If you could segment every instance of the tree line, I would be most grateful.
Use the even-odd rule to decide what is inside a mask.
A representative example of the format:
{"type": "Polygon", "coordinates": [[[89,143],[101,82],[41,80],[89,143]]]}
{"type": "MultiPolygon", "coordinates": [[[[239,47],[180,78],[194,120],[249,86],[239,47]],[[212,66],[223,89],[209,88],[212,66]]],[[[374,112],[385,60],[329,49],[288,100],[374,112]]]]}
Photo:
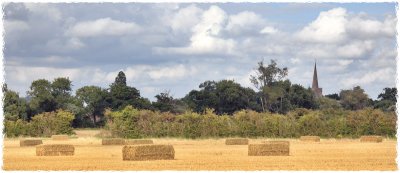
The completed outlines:
{"type": "Polygon", "coordinates": [[[122,110],[128,106],[140,110],[147,110],[160,113],[166,113],[177,116],[191,112],[201,115],[205,114],[208,110],[213,110],[214,114],[222,117],[227,116],[233,116],[243,110],[253,111],[257,113],[287,115],[291,112],[303,109],[317,111],[333,109],[347,111],[356,111],[366,109],[378,109],[384,113],[394,112],[395,108],[397,88],[385,88],[376,100],[371,99],[360,86],[349,89],[344,89],[337,93],[327,95],[319,98],[314,96],[312,90],[297,84],[293,84],[286,78],[289,69],[278,67],[276,61],[272,60],[267,65],[262,62],[257,63],[256,74],[249,79],[256,89],[244,87],[232,80],[206,81],[200,84],[198,89],[190,91],[184,98],[173,98],[168,90],[156,95],[156,101],[152,102],[148,99],[141,96],[139,90],[134,87],[127,85],[125,75],[122,71],[118,73],[114,82],[110,84],[108,88],[103,88],[96,86],[85,86],[78,89],[72,94],[72,81],[65,77],[56,78],[52,81],[41,79],[33,81],[27,93],[27,98],[21,98],[17,92],[8,89],[7,85],[3,85],[4,99],[4,111],[5,123],[9,124],[6,128],[19,123],[25,124],[34,122],[36,116],[51,117],[62,111],[69,112],[73,117],[70,123],[71,127],[104,127],[111,119],[106,118],[106,110],[117,112],[122,110]]]}

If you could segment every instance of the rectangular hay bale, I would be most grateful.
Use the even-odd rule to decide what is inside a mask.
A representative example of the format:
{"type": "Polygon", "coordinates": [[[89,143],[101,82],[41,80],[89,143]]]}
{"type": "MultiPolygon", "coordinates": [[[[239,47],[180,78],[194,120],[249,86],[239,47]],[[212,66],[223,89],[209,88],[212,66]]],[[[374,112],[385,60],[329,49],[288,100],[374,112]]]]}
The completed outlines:
{"type": "Polygon", "coordinates": [[[151,160],[173,160],[175,156],[175,152],[173,146],[171,145],[128,145],[123,147],[122,152],[123,156],[123,160],[132,160],[136,161],[151,160]]]}
{"type": "Polygon", "coordinates": [[[248,139],[244,138],[229,138],[231,139],[226,139],[225,142],[226,145],[248,145],[249,141],[248,139]]]}
{"type": "Polygon", "coordinates": [[[301,136],[300,139],[300,141],[311,142],[320,142],[320,137],[318,136],[301,136]]]}
{"type": "Polygon", "coordinates": [[[131,145],[146,144],[153,144],[153,140],[145,139],[128,139],[130,140],[125,140],[125,145],[131,145]]]}
{"type": "Polygon", "coordinates": [[[264,141],[263,144],[249,144],[248,149],[248,156],[289,156],[290,146],[290,145],[289,141],[264,141]]]}
{"type": "Polygon", "coordinates": [[[70,156],[74,155],[74,146],[69,144],[47,144],[43,145],[40,145],[36,146],[36,156],[70,156]]]}
{"type": "Polygon", "coordinates": [[[102,139],[102,145],[123,145],[125,144],[125,140],[121,138],[109,138],[107,139],[102,139]]]}
{"type": "Polygon", "coordinates": [[[20,147],[29,146],[34,146],[39,145],[43,143],[42,140],[38,139],[23,139],[21,140],[20,141],[20,147]]]}
{"type": "Polygon", "coordinates": [[[69,136],[67,135],[53,135],[51,136],[52,140],[68,140],[69,138],[69,136]]]}
{"type": "Polygon", "coordinates": [[[382,136],[361,136],[360,138],[360,142],[373,142],[378,143],[383,141],[383,140],[382,136]]]}

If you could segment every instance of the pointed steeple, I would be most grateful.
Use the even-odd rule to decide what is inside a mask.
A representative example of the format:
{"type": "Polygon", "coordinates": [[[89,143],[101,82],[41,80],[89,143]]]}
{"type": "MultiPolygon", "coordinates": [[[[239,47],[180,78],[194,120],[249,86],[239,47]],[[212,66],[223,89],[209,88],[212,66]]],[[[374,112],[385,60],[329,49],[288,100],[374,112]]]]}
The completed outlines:
{"type": "Polygon", "coordinates": [[[317,69],[316,66],[316,59],[315,61],[314,68],[314,72],[312,84],[312,90],[314,94],[315,97],[322,97],[322,88],[319,88],[318,83],[317,69]]]}
{"type": "Polygon", "coordinates": [[[317,70],[316,65],[316,61],[315,59],[314,72],[312,86],[312,88],[318,88],[318,83],[317,70]]]}

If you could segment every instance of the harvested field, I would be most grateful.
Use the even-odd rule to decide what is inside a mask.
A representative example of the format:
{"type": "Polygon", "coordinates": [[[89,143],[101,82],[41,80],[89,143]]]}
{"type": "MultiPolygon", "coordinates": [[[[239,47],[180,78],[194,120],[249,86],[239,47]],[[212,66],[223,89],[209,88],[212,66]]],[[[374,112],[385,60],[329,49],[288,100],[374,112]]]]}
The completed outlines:
{"type": "Polygon", "coordinates": [[[21,147],[30,146],[34,146],[39,145],[43,143],[42,140],[38,139],[21,139],[20,141],[20,145],[21,147]]]}
{"type": "Polygon", "coordinates": [[[123,156],[123,160],[133,160],[137,161],[142,160],[173,160],[175,156],[175,152],[173,146],[171,145],[139,145],[131,146],[133,145],[123,146],[122,152],[123,156]]]}
{"type": "MultiPolygon", "coordinates": [[[[248,156],[248,146],[244,145],[233,145],[229,146],[225,145],[225,139],[211,139],[197,140],[165,138],[155,139],[158,144],[169,145],[173,145],[175,152],[175,160],[167,160],[129,161],[122,161],[122,150],[123,146],[117,145],[103,146],[100,138],[84,138],[70,139],[62,143],[74,145],[75,149],[73,156],[43,157],[36,156],[35,147],[19,147],[19,139],[4,139],[3,160],[3,170],[82,170],[147,170],[151,171],[158,170],[185,170],[189,171],[202,170],[240,170],[244,171],[265,170],[397,170],[396,157],[396,148],[397,142],[393,139],[386,139],[379,143],[362,143],[357,139],[344,139],[340,140],[330,139],[322,139],[317,143],[312,142],[306,143],[302,142],[297,139],[271,139],[269,138],[251,139],[251,144],[260,143],[267,140],[284,140],[290,142],[290,156],[278,156],[264,157],[248,156]]],[[[43,139],[43,143],[48,144],[56,144],[61,142],[49,139],[43,139]]]]}
{"type": "Polygon", "coordinates": [[[289,141],[264,141],[263,144],[249,144],[248,147],[248,155],[251,156],[289,156],[290,146],[290,145],[289,141]]]}
{"type": "Polygon", "coordinates": [[[53,135],[50,137],[54,140],[68,140],[69,138],[69,136],[67,135],[53,135]]]}
{"type": "Polygon", "coordinates": [[[125,144],[125,140],[121,138],[109,138],[107,139],[102,139],[102,145],[123,145],[125,144]]]}
{"type": "Polygon", "coordinates": [[[383,138],[380,136],[361,136],[360,138],[360,142],[373,142],[378,143],[383,141],[383,138]]]}
{"type": "Polygon", "coordinates": [[[300,141],[309,142],[320,142],[320,137],[318,136],[301,136],[300,139],[300,141]]]}
{"type": "Polygon", "coordinates": [[[125,145],[132,145],[147,144],[153,144],[153,140],[145,139],[129,139],[125,140],[125,145]]]}
{"type": "Polygon", "coordinates": [[[36,156],[70,156],[74,155],[74,150],[75,150],[73,145],[65,144],[44,144],[46,145],[42,145],[36,146],[36,156]]]}
{"type": "Polygon", "coordinates": [[[249,141],[248,139],[244,138],[233,138],[229,139],[226,139],[225,144],[228,145],[248,145],[249,141]]]}

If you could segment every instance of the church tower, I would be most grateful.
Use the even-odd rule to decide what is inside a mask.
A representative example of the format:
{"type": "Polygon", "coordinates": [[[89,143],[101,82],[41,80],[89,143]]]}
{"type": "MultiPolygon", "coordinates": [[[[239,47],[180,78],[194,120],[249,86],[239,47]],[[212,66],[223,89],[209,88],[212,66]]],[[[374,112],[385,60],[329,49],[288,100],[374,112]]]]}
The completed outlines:
{"type": "Polygon", "coordinates": [[[312,86],[312,90],[315,97],[322,97],[322,88],[319,88],[318,83],[317,70],[316,65],[316,61],[314,67],[314,72],[312,86]]]}

